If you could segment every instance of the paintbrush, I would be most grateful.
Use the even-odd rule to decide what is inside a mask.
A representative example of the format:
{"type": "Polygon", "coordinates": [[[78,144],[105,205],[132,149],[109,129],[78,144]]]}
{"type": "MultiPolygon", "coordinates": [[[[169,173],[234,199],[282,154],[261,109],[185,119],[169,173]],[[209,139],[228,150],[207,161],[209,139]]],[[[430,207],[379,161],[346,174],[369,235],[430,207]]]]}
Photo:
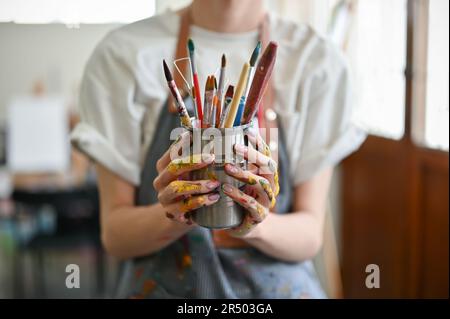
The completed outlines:
{"type": "Polygon", "coordinates": [[[218,89],[217,81],[215,76],[212,76],[213,81],[214,85],[213,105],[212,117],[211,118],[211,125],[212,127],[216,127],[217,124],[218,126],[219,121],[218,114],[220,117],[219,102],[217,93],[218,89]]]}
{"type": "Polygon", "coordinates": [[[214,103],[215,87],[214,82],[215,84],[215,77],[213,76],[208,76],[205,86],[204,104],[204,108],[203,127],[212,127],[215,122],[214,103]]]}
{"type": "Polygon", "coordinates": [[[213,107],[213,127],[218,127],[218,126],[220,122],[221,107],[218,94],[218,87],[216,78],[214,76],[214,88],[213,107]]]}
{"type": "Polygon", "coordinates": [[[258,41],[257,45],[254,50],[249,61],[250,67],[249,73],[246,85],[245,93],[244,96],[247,97],[249,92],[251,79],[254,73],[256,62],[258,58],[261,48],[261,43],[262,42],[258,41]]]}
{"type": "Polygon", "coordinates": [[[230,104],[233,98],[234,92],[234,87],[233,85],[229,85],[226,92],[224,99],[224,102],[220,119],[219,126],[217,126],[223,128],[224,126],[224,124],[225,118],[228,112],[228,107],[230,104]]]}
{"type": "Polygon", "coordinates": [[[196,116],[197,118],[200,122],[201,125],[203,121],[203,112],[202,107],[200,90],[198,76],[196,67],[194,54],[195,48],[192,39],[188,39],[188,48],[190,60],[192,76],[193,80],[193,87],[195,99],[196,109],[196,116]]]}
{"type": "Polygon", "coordinates": [[[244,109],[244,107],[246,100],[250,87],[250,79],[252,78],[256,62],[259,55],[260,50],[261,46],[261,42],[259,40],[255,48],[252,53],[249,63],[250,67],[246,81],[246,85],[243,96],[241,97],[238,109],[235,120],[233,126],[237,126],[241,125],[241,120],[244,109]]]}
{"type": "Polygon", "coordinates": [[[217,116],[220,116],[218,108],[219,108],[218,102],[218,98],[215,89],[214,93],[213,102],[213,109],[212,113],[211,126],[214,127],[219,127],[217,126],[219,123],[219,117],[217,116]]]}
{"type": "Polygon", "coordinates": [[[226,58],[225,54],[223,54],[221,60],[221,67],[220,71],[218,88],[217,93],[218,98],[217,111],[216,118],[217,116],[217,123],[219,126],[221,114],[223,106],[224,94],[225,79],[226,63],[226,58]]]}
{"type": "Polygon", "coordinates": [[[241,122],[243,124],[247,124],[252,120],[256,113],[258,109],[259,105],[267,87],[268,82],[272,73],[276,58],[278,44],[275,42],[271,41],[265,50],[258,63],[247,98],[245,105],[244,112],[241,122]]]}
{"type": "Polygon", "coordinates": [[[243,66],[240,75],[239,79],[233,99],[229,107],[229,109],[224,125],[225,128],[232,128],[236,117],[236,113],[237,113],[240,100],[244,92],[245,87],[245,83],[247,78],[250,65],[247,61],[243,66]]]}
{"type": "Polygon", "coordinates": [[[182,125],[186,127],[191,128],[192,124],[186,107],[183,100],[170,71],[167,65],[165,60],[163,60],[163,65],[165,77],[172,95],[174,98],[180,118],[182,125]]]}

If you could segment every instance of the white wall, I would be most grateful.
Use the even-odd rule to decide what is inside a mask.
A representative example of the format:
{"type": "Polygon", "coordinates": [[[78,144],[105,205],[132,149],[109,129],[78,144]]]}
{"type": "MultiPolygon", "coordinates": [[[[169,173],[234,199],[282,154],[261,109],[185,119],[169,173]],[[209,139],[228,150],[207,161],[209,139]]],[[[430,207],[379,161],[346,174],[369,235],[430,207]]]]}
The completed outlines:
{"type": "Polygon", "coordinates": [[[84,66],[95,45],[114,25],[81,25],[79,29],[70,29],[61,24],[33,25],[6,23],[0,23],[0,121],[4,120],[6,107],[10,98],[17,94],[31,93],[34,81],[41,79],[45,83],[49,92],[56,93],[62,93],[70,99],[75,97],[84,66]]]}

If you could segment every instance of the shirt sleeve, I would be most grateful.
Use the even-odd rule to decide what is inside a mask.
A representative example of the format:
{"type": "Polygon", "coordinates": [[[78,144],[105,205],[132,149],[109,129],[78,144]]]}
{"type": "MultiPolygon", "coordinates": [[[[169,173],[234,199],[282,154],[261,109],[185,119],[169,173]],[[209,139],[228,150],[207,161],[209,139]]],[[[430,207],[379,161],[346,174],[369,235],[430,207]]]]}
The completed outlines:
{"type": "Polygon", "coordinates": [[[338,49],[332,45],[324,43],[322,49],[318,52],[319,59],[313,62],[317,66],[308,81],[307,94],[302,94],[303,98],[307,95],[307,99],[302,101],[301,112],[304,117],[303,135],[299,159],[294,165],[294,184],[298,185],[308,180],[325,168],[337,165],[340,161],[359,148],[366,137],[366,133],[355,124],[352,100],[351,79],[348,65],[345,59],[338,49]]]}
{"type": "Polygon", "coordinates": [[[135,185],[139,184],[140,174],[140,164],[141,121],[144,113],[144,106],[134,102],[135,82],[136,84],[133,68],[130,63],[130,59],[120,52],[120,47],[107,37],[99,44],[90,58],[85,69],[80,90],[79,103],[81,121],[71,133],[71,141],[73,145],[92,159],[101,164],[119,176],[135,185]]]}

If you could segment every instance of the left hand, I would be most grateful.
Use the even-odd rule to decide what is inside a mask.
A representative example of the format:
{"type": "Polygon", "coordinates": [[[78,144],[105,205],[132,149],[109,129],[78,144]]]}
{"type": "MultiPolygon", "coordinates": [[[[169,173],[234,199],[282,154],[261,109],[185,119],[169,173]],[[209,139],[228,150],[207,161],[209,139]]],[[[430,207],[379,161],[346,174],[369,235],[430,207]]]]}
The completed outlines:
{"type": "Polygon", "coordinates": [[[259,134],[255,136],[249,135],[249,141],[261,148],[261,152],[257,151],[252,145],[247,146],[238,144],[234,145],[234,151],[239,155],[243,156],[246,160],[250,160],[249,166],[252,165],[256,168],[255,172],[248,170],[244,170],[232,164],[225,164],[225,172],[229,175],[246,184],[244,192],[229,184],[222,184],[222,191],[240,205],[245,208],[247,212],[241,225],[228,230],[229,234],[235,237],[244,237],[248,234],[260,223],[266,218],[271,208],[275,207],[276,201],[276,197],[279,191],[277,164],[271,156],[270,149],[259,134]]]}

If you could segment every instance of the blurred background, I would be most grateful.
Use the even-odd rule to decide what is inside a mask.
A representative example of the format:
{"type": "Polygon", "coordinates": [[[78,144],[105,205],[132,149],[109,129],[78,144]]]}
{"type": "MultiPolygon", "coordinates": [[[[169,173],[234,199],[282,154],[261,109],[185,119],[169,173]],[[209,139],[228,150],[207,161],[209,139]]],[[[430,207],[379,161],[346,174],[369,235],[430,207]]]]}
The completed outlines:
{"type": "MultiPolygon", "coordinates": [[[[308,23],[343,49],[350,62],[355,82],[356,122],[370,133],[362,148],[339,165],[333,180],[324,247],[316,263],[322,281],[330,297],[341,298],[448,298],[449,210],[449,170],[449,0],[267,0],[270,10],[299,23],[308,23]],[[369,264],[378,264],[380,271],[380,289],[368,289],[365,284],[369,264]]],[[[111,296],[118,270],[118,261],[104,254],[99,241],[98,203],[95,176],[88,159],[70,147],[68,133],[77,122],[77,94],[84,66],[95,45],[109,31],[119,26],[188,4],[188,0],[64,0],[0,0],[0,298],[99,298],[111,296]],[[81,284],[79,289],[67,289],[65,285],[67,264],[80,265],[81,284]]]]}

